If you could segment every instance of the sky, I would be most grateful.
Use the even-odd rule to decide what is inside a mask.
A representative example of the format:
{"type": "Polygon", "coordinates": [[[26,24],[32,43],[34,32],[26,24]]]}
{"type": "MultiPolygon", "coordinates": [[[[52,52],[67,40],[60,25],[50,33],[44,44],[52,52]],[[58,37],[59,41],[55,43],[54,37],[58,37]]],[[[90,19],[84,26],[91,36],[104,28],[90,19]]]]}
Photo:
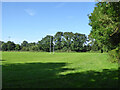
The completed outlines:
{"type": "Polygon", "coordinates": [[[6,42],[10,40],[14,42],[15,43],[21,43],[25,40],[29,42],[35,42],[39,41],[47,35],[55,35],[55,33],[59,31],[63,32],[67,32],[80,33],[88,35],[90,32],[91,28],[92,27],[88,25],[89,21],[89,19],[87,15],[93,12],[95,6],[95,2],[3,2],[2,5],[2,41],[4,41],[6,42]]]}

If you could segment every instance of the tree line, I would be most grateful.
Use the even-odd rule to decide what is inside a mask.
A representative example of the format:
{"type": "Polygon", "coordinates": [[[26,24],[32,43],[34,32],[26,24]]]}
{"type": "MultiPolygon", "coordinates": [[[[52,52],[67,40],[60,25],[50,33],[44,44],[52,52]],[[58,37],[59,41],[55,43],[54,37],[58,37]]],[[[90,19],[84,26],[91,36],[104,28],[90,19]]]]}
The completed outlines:
{"type": "Polygon", "coordinates": [[[84,34],[77,33],[67,32],[57,32],[54,36],[48,35],[47,35],[41,40],[36,43],[35,42],[29,43],[26,41],[24,41],[20,44],[15,44],[15,43],[11,41],[7,41],[6,43],[2,41],[0,41],[1,45],[0,43],[1,46],[0,47],[2,51],[44,51],[49,52],[50,50],[50,39],[51,41],[51,50],[53,50],[53,46],[56,51],[71,52],[69,51],[84,52],[89,51],[91,50],[91,46],[88,44],[87,43],[88,39],[87,41],[87,36],[84,34]],[[53,42],[54,40],[54,44],[53,42]]]}

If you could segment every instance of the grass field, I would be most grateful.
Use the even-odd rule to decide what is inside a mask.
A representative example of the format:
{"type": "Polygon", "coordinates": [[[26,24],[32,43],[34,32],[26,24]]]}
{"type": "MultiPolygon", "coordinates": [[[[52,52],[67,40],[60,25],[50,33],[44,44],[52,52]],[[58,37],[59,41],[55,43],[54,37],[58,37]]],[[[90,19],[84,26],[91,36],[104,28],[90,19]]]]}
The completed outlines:
{"type": "Polygon", "coordinates": [[[118,87],[118,64],[116,63],[110,63],[108,59],[108,54],[106,53],[59,53],[51,54],[44,52],[2,52],[2,68],[3,80],[2,82],[3,88],[85,88],[83,87],[88,88],[107,88],[118,87]]]}

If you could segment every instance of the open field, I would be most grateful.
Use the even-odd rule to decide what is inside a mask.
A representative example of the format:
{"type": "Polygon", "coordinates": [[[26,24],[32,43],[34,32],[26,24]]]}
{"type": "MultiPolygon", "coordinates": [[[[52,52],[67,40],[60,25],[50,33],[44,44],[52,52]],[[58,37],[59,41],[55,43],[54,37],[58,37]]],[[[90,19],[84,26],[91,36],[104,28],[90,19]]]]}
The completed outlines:
{"type": "Polygon", "coordinates": [[[103,88],[118,87],[118,64],[116,63],[110,63],[108,59],[108,54],[106,53],[59,53],[51,54],[44,52],[2,52],[2,64],[3,84],[3,88],[79,88],[83,87],[82,88],[86,87],[86,88],[90,87],[94,88],[94,87],[98,88],[101,87],[103,88]]]}

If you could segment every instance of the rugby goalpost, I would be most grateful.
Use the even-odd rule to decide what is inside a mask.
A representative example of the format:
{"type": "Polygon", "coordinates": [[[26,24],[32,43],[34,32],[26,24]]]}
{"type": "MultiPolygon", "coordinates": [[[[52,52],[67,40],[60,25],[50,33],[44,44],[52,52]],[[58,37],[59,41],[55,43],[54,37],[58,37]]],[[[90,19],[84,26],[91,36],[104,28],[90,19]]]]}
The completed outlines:
{"type": "MultiPolygon", "coordinates": [[[[52,40],[53,46],[53,55],[54,53],[54,36],[53,38],[53,42],[52,40]]],[[[51,53],[51,35],[50,37],[50,55],[51,53]]]]}

